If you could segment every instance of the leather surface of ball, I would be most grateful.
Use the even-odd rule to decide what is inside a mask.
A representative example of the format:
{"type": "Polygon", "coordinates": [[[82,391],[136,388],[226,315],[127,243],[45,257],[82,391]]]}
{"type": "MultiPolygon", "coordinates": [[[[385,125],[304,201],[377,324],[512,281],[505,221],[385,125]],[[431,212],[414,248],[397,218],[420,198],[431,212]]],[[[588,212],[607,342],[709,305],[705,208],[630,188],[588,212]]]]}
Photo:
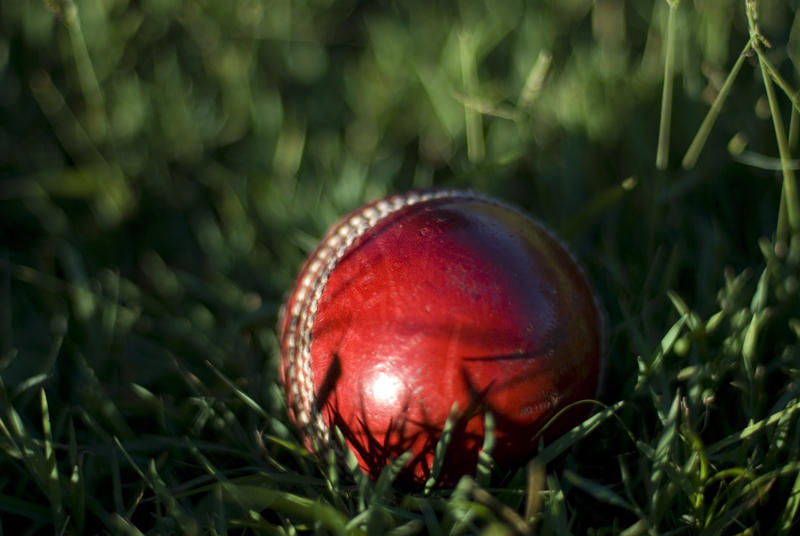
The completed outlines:
{"type": "MultiPolygon", "coordinates": [[[[603,328],[599,307],[583,270],[559,240],[536,221],[506,204],[470,192],[438,191],[390,196],[351,213],[332,228],[306,262],[287,301],[279,329],[282,355],[281,375],[287,394],[290,415],[310,449],[337,448],[330,435],[332,425],[338,426],[363,470],[373,477],[405,451],[413,453],[400,478],[421,485],[429,476],[437,442],[454,403],[458,403],[458,417],[439,480],[452,486],[462,474],[474,474],[484,437],[485,413],[490,411],[495,423],[492,457],[502,469],[515,469],[535,455],[541,438],[536,434],[561,409],[575,401],[596,397],[602,364],[603,328]]],[[[586,418],[586,406],[575,407],[557,418],[542,437],[548,442],[586,418]]]]}

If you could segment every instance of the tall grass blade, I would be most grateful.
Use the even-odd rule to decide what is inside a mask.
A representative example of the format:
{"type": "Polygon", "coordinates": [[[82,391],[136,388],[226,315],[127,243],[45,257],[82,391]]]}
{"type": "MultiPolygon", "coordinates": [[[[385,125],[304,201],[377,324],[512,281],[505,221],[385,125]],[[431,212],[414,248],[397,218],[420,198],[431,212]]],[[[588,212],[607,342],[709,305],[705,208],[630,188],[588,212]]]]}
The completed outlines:
{"type": "Polygon", "coordinates": [[[593,497],[599,502],[626,509],[633,512],[636,509],[618,494],[607,487],[594,481],[587,479],[568,469],[563,472],[564,479],[593,497]]]}
{"type": "Polygon", "coordinates": [[[798,237],[800,233],[800,201],[798,197],[794,172],[791,165],[791,155],[780,110],[773,86],[773,79],[779,84],[796,107],[800,108],[795,92],[789,87],[767,59],[761,45],[764,40],[760,33],[757,23],[758,15],[755,2],[746,3],[746,12],[753,48],[757,55],[771,115],[782,166],[783,183],[781,205],[778,224],[777,239],[786,242],[789,233],[794,237],[798,237]]]}
{"type": "Polygon", "coordinates": [[[668,484],[664,483],[673,449],[674,441],[677,435],[677,427],[678,411],[681,399],[680,391],[673,399],[653,456],[649,490],[651,495],[650,507],[657,524],[665,508],[667,492],[666,488],[668,484]]]}
{"type": "Polygon", "coordinates": [[[790,534],[796,522],[797,514],[800,509],[800,475],[799,473],[795,479],[791,492],[782,511],[777,525],[778,529],[778,534],[790,534]]]}
{"type": "Polygon", "coordinates": [[[492,470],[494,463],[492,459],[492,453],[496,442],[494,433],[495,429],[495,420],[491,411],[487,411],[484,418],[484,440],[479,454],[476,478],[478,485],[486,488],[489,484],[492,470]]]}
{"type": "Polygon", "coordinates": [[[436,484],[443,466],[447,450],[449,447],[455,427],[459,419],[459,407],[458,402],[454,402],[439,439],[435,448],[434,457],[430,471],[429,477],[425,484],[424,490],[426,494],[430,494],[436,484]]]}
{"type": "Polygon", "coordinates": [[[701,152],[730,92],[734,82],[746,60],[748,52],[752,45],[752,40],[748,40],[730,71],[693,139],[682,161],[683,168],[688,170],[694,168],[701,152]]]}
{"type": "Polygon", "coordinates": [[[261,417],[266,419],[268,416],[267,412],[253,399],[236,386],[233,382],[211,363],[210,361],[206,360],[206,365],[213,371],[215,375],[223,381],[243,403],[261,417]]]}
{"type": "Polygon", "coordinates": [[[131,466],[140,477],[155,494],[166,509],[167,514],[177,523],[183,533],[191,536],[199,533],[199,528],[196,520],[189,515],[181,506],[173,493],[169,489],[158,473],[154,460],[151,459],[146,472],[139,467],[118,438],[114,438],[114,442],[118,448],[123,454],[131,466]]]}
{"type": "Polygon", "coordinates": [[[350,534],[359,535],[364,533],[357,529],[347,530],[347,518],[338,511],[327,504],[283,491],[270,489],[259,486],[224,484],[222,486],[223,491],[228,498],[251,509],[263,510],[268,509],[294,519],[300,518],[317,521],[334,534],[350,534]]]}
{"type": "MultiPolygon", "coordinates": [[[[482,118],[480,113],[465,104],[464,109],[465,126],[468,158],[472,162],[479,162],[483,160],[485,155],[485,149],[482,118]]],[[[459,36],[459,47],[463,89],[466,96],[469,97],[475,94],[478,84],[474,45],[474,36],[468,33],[464,33],[459,36]]]]}
{"type": "Polygon", "coordinates": [[[524,85],[517,102],[516,109],[518,113],[522,111],[529,110],[535,101],[541,90],[552,60],[552,55],[549,51],[543,50],[539,52],[536,60],[527,77],[524,85]]]}
{"type": "Polygon", "coordinates": [[[720,453],[725,449],[731,446],[736,445],[764,430],[768,427],[779,422],[783,418],[787,418],[794,415],[800,410],[800,401],[795,401],[783,409],[772,414],[767,418],[754,423],[748,426],[739,432],[734,433],[723,439],[707,447],[707,455],[709,456],[720,453]]]}
{"type": "Polygon", "coordinates": [[[42,417],[42,423],[45,461],[47,474],[46,479],[48,496],[53,514],[54,526],[59,527],[63,526],[65,517],[64,509],[62,499],[61,484],[56,460],[49,407],[45,391],[42,387],[40,390],[40,402],[42,417]]]}
{"type": "Polygon", "coordinates": [[[664,68],[658,142],[656,160],[656,167],[661,170],[667,169],[669,154],[673,94],[675,51],[676,15],[679,0],[666,0],[668,4],[668,17],[667,21],[664,68]]]}
{"type": "MultiPolygon", "coordinates": [[[[545,466],[556,458],[579,440],[587,436],[606,420],[613,415],[624,406],[625,401],[620,401],[611,406],[605,407],[554,441],[539,452],[534,462],[545,466]]],[[[575,403],[561,411],[566,411],[573,407],[575,403]]],[[[577,403],[590,403],[600,404],[596,402],[585,401],[577,403]]],[[[558,414],[552,418],[554,419],[558,418],[558,414]]]]}

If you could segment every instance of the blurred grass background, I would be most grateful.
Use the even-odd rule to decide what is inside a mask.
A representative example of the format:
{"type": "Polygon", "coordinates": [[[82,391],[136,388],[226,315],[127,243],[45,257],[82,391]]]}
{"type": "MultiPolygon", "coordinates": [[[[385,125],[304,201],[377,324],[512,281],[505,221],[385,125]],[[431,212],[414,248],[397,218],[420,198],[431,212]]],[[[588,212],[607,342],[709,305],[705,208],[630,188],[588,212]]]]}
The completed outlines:
{"type": "MultiPolygon", "coordinates": [[[[626,403],[617,424],[606,423],[548,470],[543,507],[520,515],[525,528],[647,532],[788,531],[797,524],[799,438],[794,409],[799,393],[797,262],[777,234],[782,193],[797,162],[779,156],[774,117],[785,123],[785,148],[796,150],[799,120],[783,87],[772,108],[762,75],[764,57],[789,88],[796,86],[800,46],[798,2],[565,0],[560,2],[197,0],[1,0],[0,13],[0,530],[68,533],[191,533],[398,530],[432,533],[519,530],[499,506],[476,493],[424,497],[339,483],[300,451],[287,420],[277,377],[276,314],[300,264],[329,225],[362,202],[404,189],[446,186],[474,189],[517,204],[564,236],[587,266],[609,314],[609,369],[601,400],[626,403]],[[746,10],[756,7],[758,28],[770,45],[748,53],[696,164],[685,170],[680,163],[755,27],[746,10]],[[702,448],[733,434],[746,435],[719,448],[717,460],[702,448]],[[226,486],[258,484],[246,500],[226,486]],[[746,434],[747,426],[773,415],[770,427],[746,434]],[[672,92],[662,101],[668,50],[672,92]]],[[[539,489],[522,474],[495,476],[493,493],[499,503],[521,513],[523,497],[539,489]]]]}

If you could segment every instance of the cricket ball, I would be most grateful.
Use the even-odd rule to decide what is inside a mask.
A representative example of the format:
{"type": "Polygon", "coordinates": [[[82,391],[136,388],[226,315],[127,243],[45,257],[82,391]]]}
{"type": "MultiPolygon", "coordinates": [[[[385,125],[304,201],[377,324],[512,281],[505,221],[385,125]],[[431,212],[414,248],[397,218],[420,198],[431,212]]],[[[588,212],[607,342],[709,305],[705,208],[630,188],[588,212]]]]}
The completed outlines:
{"type": "Polygon", "coordinates": [[[494,444],[491,456],[502,469],[518,468],[535,455],[540,439],[551,440],[586,418],[588,405],[574,406],[554,420],[540,436],[539,432],[557,412],[576,401],[596,397],[602,364],[603,324],[599,307],[584,271],[560,240],[535,220],[505,203],[467,191],[431,191],[393,195],[356,210],[334,225],[305,263],[283,310],[280,325],[281,371],[291,417],[309,448],[318,451],[334,449],[340,457],[345,453],[333,430],[337,426],[362,469],[373,478],[402,453],[412,452],[399,477],[414,484],[424,483],[430,474],[436,447],[455,402],[458,410],[438,481],[452,486],[462,474],[474,473],[484,443],[486,412],[492,413],[494,444]]]}

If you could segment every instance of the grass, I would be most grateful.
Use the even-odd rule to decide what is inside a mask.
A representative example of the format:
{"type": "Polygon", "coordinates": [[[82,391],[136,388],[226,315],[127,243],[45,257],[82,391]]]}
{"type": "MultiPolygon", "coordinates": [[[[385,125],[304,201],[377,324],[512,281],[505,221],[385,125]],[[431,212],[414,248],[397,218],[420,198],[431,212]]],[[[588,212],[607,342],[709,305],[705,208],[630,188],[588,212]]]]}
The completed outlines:
{"type": "Polygon", "coordinates": [[[798,16],[796,2],[568,1],[527,6],[520,2],[205,1],[51,0],[0,4],[0,534],[248,534],[349,533],[432,534],[792,534],[800,524],[800,216],[795,177],[798,133],[798,16]],[[541,450],[528,466],[507,475],[494,468],[489,456],[453,489],[404,490],[392,484],[402,459],[375,481],[304,450],[289,424],[277,373],[276,315],[300,264],[330,223],[363,202],[404,188],[467,187],[512,201],[567,237],[595,282],[608,315],[608,368],[597,410],[589,421],[541,450]]]}

